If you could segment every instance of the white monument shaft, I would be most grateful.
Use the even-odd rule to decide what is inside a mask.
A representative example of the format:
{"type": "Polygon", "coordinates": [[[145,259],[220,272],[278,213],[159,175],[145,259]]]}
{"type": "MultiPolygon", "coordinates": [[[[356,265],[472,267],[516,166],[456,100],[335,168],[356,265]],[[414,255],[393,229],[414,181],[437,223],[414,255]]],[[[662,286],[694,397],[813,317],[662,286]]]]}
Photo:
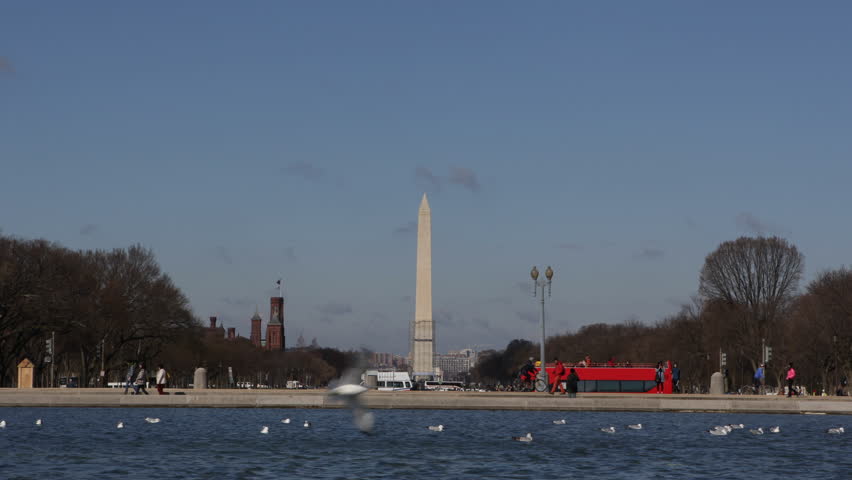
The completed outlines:
{"type": "Polygon", "coordinates": [[[433,376],[434,372],[434,327],[432,315],[431,246],[431,212],[426,195],[424,194],[419,208],[418,225],[416,278],[415,311],[412,345],[412,369],[415,377],[433,376]]]}

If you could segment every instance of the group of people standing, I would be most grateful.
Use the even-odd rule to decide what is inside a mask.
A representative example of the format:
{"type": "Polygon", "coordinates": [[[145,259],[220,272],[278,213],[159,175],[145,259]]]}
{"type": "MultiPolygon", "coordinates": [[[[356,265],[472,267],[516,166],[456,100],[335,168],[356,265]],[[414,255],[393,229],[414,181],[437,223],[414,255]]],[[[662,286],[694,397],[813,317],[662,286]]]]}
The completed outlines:
{"type": "MultiPolygon", "coordinates": [[[[794,389],[793,385],[796,378],[796,372],[791,361],[786,368],[785,378],[787,385],[787,397],[791,397],[793,394],[798,395],[798,392],[794,389]]],[[[754,375],[754,384],[755,390],[759,392],[761,387],[765,384],[765,364],[761,363],[754,375]]]]}
{"type": "MultiPolygon", "coordinates": [[[[146,388],[148,371],[145,368],[144,363],[140,362],[139,363],[131,362],[129,366],[125,379],[125,387],[124,394],[127,394],[130,388],[134,389],[132,393],[136,395],[141,394],[147,395],[149,394],[146,388]]],[[[163,364],[159,364],[156,374],[156,387],[158,394],[163,395],[167,394],[164,390],[167,380],[169,376],[164,367],[163,364]]]]}
{"type": "Polygon", "coordinates": [[[560,390],[562,394],[566,394],[570,398],[576,398],[576,396],[578,389],[579,376],[574,368],[570,368],[569,374],[566,378],[564,387],[562,381],[560,381],[565,372],[565,367],[556,356],[553,360],[554,366],[553,376],[556,380],[552,384],[551,389],[549,393],[552,395],[556,393],[557,389],[560,390]]]}

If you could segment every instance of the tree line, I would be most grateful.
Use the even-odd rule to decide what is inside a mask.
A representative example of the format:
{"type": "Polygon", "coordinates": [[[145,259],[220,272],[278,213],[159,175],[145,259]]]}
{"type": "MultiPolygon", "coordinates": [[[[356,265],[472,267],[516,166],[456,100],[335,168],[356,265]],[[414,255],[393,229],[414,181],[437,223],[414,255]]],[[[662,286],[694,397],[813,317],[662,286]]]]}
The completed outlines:
{"type": "MultiPolygon", "coordinates": [[[[676,313],[650,325],[631,320],[618,324],[595,324],[583,326],[577,332],[560,334],[548,338],[545,344],[548,361],[555,357],[568,362],[576,362],[588,355],[596,362],[604,362],[613,357],[616,362],[647,363],[668,360],[677,362],[682,373],[681,383],[688,390],[698,391],[707,387],[712,373],[720,370],[720,354],[725,353],[728,378],[732,389],[752,383],[754,372],[764,359],[765,345],[771,349],[771,358],[767,365],[767,383],[780,386],[788,363],[793,363],[797,373],[797,383],[819,392],[833,394],[844,385],[852,369],[852,270],[844,267],[822,272],[800,291],[805,257],[793,244],[779,237],[740,237],[723,243],[707,256],[699,275],[697,295],[676,313]]],[[[487,384],[511,383],[528,357],[538,357],[538,344],[525,340],[512,340],[504,350],[482,352],[472,375],[473,380],[487,384]]]]}
{"type": "Polygon", "coordinates": [[[315,346],[284,352],[261,351],[245,339],[227,340],[204,329],[189,307],[187,298],[159,266],[152,251],[139,245],[120,249],[75,251],[45,240],[27,240],[0,235],[0,387],[15,386],[17,363],[26,357],[35,364],[35,386],[56,386],[60,377],[77,377],[80,386],[104,386],[109,382],[122,382],[129,363],[142,362],[150,368],[159,363],[166,365],[175,387],[191,384],[196,367],[207,367],[210,385],[221,387],[237,384],[282,387],[291,379],[310,385],[323,385],[340,372],[355,353],[315,346]],[[55,377],[51,383],[51,366],[55,377]]]}

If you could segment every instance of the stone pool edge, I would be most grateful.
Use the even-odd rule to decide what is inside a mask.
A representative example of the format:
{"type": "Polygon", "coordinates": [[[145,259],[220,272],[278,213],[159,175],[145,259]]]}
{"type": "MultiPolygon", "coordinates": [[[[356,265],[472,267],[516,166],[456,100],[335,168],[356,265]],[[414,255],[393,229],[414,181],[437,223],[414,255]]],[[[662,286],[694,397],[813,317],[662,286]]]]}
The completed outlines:
{"type": "MultiPolygon", "coordinates": [[[[483,392],[416,392],[368,392],[364,397],[365,403],[373,409],[436,409],[558,411],[621,411],[763,413],[790,414],[852,414],[852,397],[812,397],[790,398],[774,396],[612,394],[582,394],[576,399],[537,393],[483,392]]],[[[171,390],[171,395],[124,395],[116,389],[0,389],[0,407],[131,407],[236,408],[342,408],[341,404],[327,397],[324,390],[171,390]]]]}

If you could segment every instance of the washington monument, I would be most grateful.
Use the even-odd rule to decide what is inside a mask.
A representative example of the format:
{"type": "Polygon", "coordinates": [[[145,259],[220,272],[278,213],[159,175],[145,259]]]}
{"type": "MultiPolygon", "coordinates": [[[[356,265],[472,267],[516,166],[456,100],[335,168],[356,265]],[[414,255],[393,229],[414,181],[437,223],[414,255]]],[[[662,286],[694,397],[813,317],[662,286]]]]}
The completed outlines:
{"type": "Polygon", "coordinates": [[[430,378],[434,377],[434,325],[432,316],[431,247],[431,213],[426,194],[424,194],[419,209],[417,243],[416,283],[415,312],[412,331],[411,348],[412,367],[414,379],[430,378]]]}

